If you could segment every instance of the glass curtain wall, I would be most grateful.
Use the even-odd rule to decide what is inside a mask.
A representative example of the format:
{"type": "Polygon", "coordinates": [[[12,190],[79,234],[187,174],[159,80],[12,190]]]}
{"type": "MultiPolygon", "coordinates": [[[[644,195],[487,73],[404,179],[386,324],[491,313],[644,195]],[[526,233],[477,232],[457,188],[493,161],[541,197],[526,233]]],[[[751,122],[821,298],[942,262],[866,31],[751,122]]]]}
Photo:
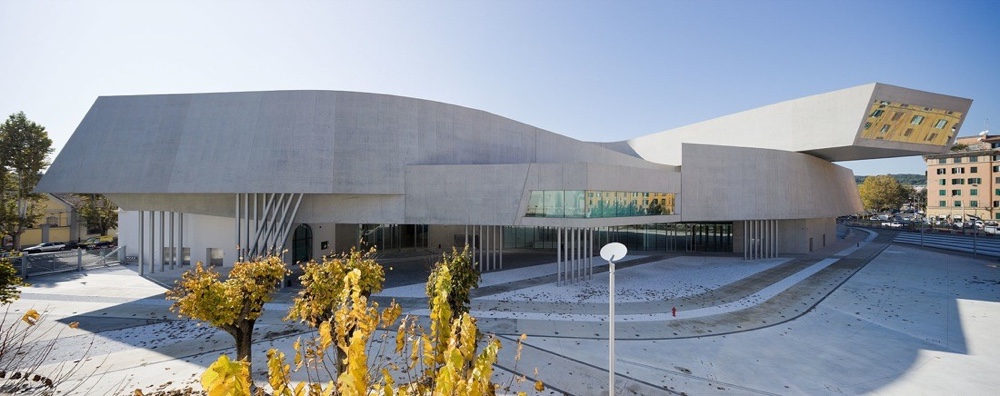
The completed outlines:
{"type": "Polygon", "coordinates": [[[400,224],[361,224],[359,227],[359,241],[361,241],[361,246],[366,249],[375,246],[380,250],[393,249],[416,248],[426,248],[428,243],[427,225],[400,224]]]}
{"type": "Polygon", "coordinates": [[[597,218],[647,216],[676,214],[675,193],[643,192],[630,192],[610,191],[554,190],[552,191],[532,191],[529,198],[529,203],[526,213],[526,217],[587,218],[597,218]]]}
{"type": "MultiPolygon", "coordinates": [[[[733,252],[733,223],[657,223],[610,227],[598,227],[594,234],[595,251],[609,242],[620,242],[633,251],[689,251],[712,252],[733,252]]],[[[553,227],[504,227],[504,249],[555,249],[557,245],[557,229],[553,227]]]]}

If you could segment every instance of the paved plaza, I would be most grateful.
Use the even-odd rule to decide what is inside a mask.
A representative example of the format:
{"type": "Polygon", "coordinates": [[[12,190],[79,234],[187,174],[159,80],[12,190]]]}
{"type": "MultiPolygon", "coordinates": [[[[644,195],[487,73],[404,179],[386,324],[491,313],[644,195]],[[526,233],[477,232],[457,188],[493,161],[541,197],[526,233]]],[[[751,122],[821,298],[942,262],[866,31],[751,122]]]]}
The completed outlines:
{"type": "MultiPolygon", "coordinates": [[[[752,261],[731,255],[635,253],[619,264],[616,271],[616,394],[966,394],[991,394],[1000,384],[995,374],[1000,368],[1000,271],[991,259],[891,243],[894,233],[875,234],[856,229],[842,234],[834,244],[811,254],[752,261]]],[[[132,265],[32,278],[21,299],[8,307],[8,321],[32,307],[46,313],[42,338],[59,339],[49,357],[49,365],[82,360],[76,379],[103,372],[101,379],[82,382],[75,394],[107,394],[198,387],[198,375],[221,353],[234,353],[231,336],[212,328],[176,318],[162,293],[180,275],[180,268],[139,277],[132,265]],[[80,322],[78,330],[66,327],[64,323],[80,322]]],[[[504,271],[485,273],[480,288],[474,291],[473,311],[483,331],[496,334],[505,342],[496,370],[499,381],[509,382],[515,372],[546,382],[545,394],[599,395],[608,393],[607,267],[598,265],[592,278],[556,286],[555,265],[540,256],[525,254],[520,265],[512,258],[504,271]],[[521,334],[528,334],[520,361],[514,362],[514,340],[521,334]]],[[[296,287],[282,289],[258,322],[253,364],[259,378],[267,348],[289,349],[296,337],[311,334],[303,325],[282,322],[296,287]]],[[[422,275],[431,259],[410,260],[387,257],[387,288],[375,298],[380,301],[398,300],[410,314],[426,314],[422,275]]],[[[512,389],[531,391],[528,383],[512,389]]]]}

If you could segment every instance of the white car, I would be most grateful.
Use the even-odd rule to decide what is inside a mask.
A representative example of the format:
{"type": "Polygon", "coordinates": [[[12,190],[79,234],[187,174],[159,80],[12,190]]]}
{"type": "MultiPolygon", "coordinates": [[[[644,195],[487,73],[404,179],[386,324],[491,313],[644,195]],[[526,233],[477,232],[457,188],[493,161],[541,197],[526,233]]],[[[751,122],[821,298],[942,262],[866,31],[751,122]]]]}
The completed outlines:
{"type": "Polygon", "coordinates": [[[60,251],[65,249],[66,245],[62,243],[56,243],[49,242],[45,243],[41,243],[37,245],[22,249],[22,253],[29,254],[47,252],[60,251]]]}

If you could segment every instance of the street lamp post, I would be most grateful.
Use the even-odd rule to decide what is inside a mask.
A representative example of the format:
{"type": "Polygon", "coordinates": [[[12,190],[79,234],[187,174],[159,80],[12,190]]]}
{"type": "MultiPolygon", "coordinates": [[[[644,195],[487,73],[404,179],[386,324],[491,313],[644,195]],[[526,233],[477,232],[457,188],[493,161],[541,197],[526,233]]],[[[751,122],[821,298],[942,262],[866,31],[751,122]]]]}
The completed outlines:
{"type": "Polygon", "coordinates": [[[600,252],[601,257],[607,261],[609,265],[609,392],[609,396],[614,396],[615,368],[615,354],[614,350],[615,336],[615,261],[624,258],[627,253],[627,248],[622,244],[617,242],[613,242],[603,246],[600,252]]]}

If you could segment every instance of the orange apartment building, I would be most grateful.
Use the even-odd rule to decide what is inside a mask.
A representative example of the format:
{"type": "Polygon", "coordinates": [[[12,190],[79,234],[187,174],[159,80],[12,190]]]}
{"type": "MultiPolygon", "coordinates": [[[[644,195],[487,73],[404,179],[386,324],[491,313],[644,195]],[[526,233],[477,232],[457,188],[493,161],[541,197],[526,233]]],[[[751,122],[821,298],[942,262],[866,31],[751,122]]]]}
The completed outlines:
{"type": "Polygon", "coordinates": [[[1000,136],[983,135],[957,138],[953,150],[945,154],[923,155],[927,167],[927,217],[936,220],[962,221],[977,218],[986,221],[1000,221],[1000,136]]]}

